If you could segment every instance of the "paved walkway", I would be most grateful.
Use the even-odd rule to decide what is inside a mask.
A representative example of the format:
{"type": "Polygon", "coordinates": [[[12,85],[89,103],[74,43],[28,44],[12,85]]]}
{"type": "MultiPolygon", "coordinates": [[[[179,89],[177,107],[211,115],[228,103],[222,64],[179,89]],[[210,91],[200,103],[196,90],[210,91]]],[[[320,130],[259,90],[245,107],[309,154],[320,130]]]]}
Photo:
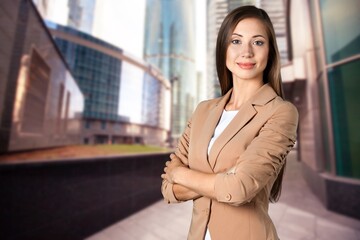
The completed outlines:
{"type": "MultiPolygon", "coordinates": [[[[296,159],[296,152],[294,151],[289,154],[286,173],[284,179],[282,195],[279,202],[275,204],[270,204],[269,213],[273,220],[279,233],[280,239],[285,240],[360,240],[360,221],[326,210],[320,202],[310,190],[307,186],[301,174],[301,165],[296,159]]],[[[186,239],[191,217],[192,202],[188,202],[180,204],[167,204],[162,201],[159,201],[150,206],[111,226],[87,238],[87,240],[180,240],[186,239]]]]}

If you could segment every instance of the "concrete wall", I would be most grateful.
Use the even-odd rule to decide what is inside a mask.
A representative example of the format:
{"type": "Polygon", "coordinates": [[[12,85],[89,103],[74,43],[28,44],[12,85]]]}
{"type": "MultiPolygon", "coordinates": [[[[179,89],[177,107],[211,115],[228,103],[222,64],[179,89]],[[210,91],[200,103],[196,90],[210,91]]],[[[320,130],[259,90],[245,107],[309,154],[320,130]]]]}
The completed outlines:
{"type": "Polygon", "coordinates": [[[161,175],[165,161],[169,158],[169,153],[164,154],[155,154],[89,159],[67,160],[45,162],[4,164],[0,165],[0,239],[82,239],[108,226],[162,198],[160,189],[161,185],[161,175]]]}

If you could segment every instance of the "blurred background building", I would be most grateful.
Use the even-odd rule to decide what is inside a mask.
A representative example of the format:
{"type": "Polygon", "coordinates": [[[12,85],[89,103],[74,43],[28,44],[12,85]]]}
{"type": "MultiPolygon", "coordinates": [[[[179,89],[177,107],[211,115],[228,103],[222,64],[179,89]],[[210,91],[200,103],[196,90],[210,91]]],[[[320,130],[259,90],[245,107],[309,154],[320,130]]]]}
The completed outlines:
{"type": "Polygon", "coordinates": [[[286,79],[294,78],[293,100],[300,112],[298,147],[299,158],[302,162],[303,172],[309,185],[315,193],[329,209],[358,218],[360,218],[360,205],[358,200],[360,196],[360,123],[360,79],[360,2],[356,0],[339,1],[333,0],[323,0],[309,1],[295,0],[287,2],[287,18],[290,30],[287,34],[291,37],[290,63],[283,75],[286,79]]]}
{"type": "Polygon", "coordinates": [[[49,24],[54,41],[38,14],[28,12],[31,1],[17,0],[1,4],[1,47],[0,95],[1,151],[35,148],[82,142],[126,142],[126,135],[134,142],[147,142],[144,137],[156,132],[158,141],[165,141],[168,129],[172,131],[171,138],[177,138],[182,131],[196,104],[203,85],[208,86],[208,99],[219,95],[214,55],[217,32],[225,15],[235,7],[245,4],[253,4],[266,10],[273,21],[281,54],[282,72],[286,98],[297,106],[300,114],[297,148],[302,167],[302,172],[313,191],[329,209],[360,219],[360,163],[359,159],[360,133],[359,125],[360,113],[360,13],[360,2],[356,0],[339,1],[333,0],[322,0],[306,1],[300,0],[274,1],[264,0],[250,1],[210,0],[206,1],[207,23],[206,46],[207,76],[196,74],[194,48],[194,0],[146,0],[146,15],[145,28],[140,30],[144,35],[144,61],[131,56],[122,49],[92,36],[91,21],[93,28],[96,20],[88,16],[100,6],[100,1],[88,1],[34,0],[42,13],[48,13],[63,20],[56,22],[73,28],[49,24]],[[57,4],[65,4],[67,11],[55,11],[57,4]],[[81,128],[79,119],[84,107],[85,120],[81,128]],[[87,19],[88,24],[83,23],[75,19],[87,19]],[[82,18],[80,13],[84,13],[87,17],[82,18]],[[90,7],[85,10],[87,2],[90,7]]]}
{"type": "Polygon", "coordinates": [[[197,94],[198,84],[195,62],[195,8],[194,1],[190,0],[147,0],[146,4],[144,57],[145,61],[159,68],[166,78],[170,80],[172,87],[172,99],[171,134],[170,139],[177,139],[181,134],[185,128],[186,124],[192,113],[197,103],[197,94]]]}
{"type": "Polygon", "coordinates": [[[101,30],[96,28],[95,20],[104,24],[106,20],[101,20],[101,11],[94,7],[101,5],[102,1],[88,0],[55,1],[43,0],[36,3],[45,19],[51,19],[55,21],[66,23],[67,27],[47,20],[47,24],[61,51],[68,63],[85,96],[83,143],[87,144],[112,143],[136,143],[165,146],[169,135],[170,116],[170,82],[164,78],[160,70],[153,66],[127,53],[122,49],[92,35],[101,30]],[[56,17],[52,14],[56,7],[66,9],[63,13],[56,17]]]}
{"type": "Polygon", "coordinates": [[[84,127],[83,142],[87,144],[116,143],[138,143],[152,145],[164,145],[167,139],[168,131],[168,101],[170,97],[170,84],[157,69],[142,61],[127,55],[119,48],[83,32],[57,24],[47,22],[50,31],[67,62],[85,96],[85,106],[83,115],[84,127]],[[121,115],[123,107],[131,110],[133,115],[141,116],[141,119],[135,120],[125,115],[121,115]],[[140,100],[138,104],[125,97],[130,93],[132,97],[140,100]],[[139,88],[133,87],[132,82],[139,82],[139,88]],[[120,105],[120,101],[126,103],[120,105]]]}
{"type": "Polygon", "coordinates": [[[84,101],[84,97],[69,68],[52,38],[42,19],[35,10],[30,1],[7,1],[7,4],[0,4],[1,17],[0,26],[1,37],[0,52],[1,56],[0,73],[0,152],[17,151],[50,147],[73,144],[80,144],[81,122],[84,101]]]}

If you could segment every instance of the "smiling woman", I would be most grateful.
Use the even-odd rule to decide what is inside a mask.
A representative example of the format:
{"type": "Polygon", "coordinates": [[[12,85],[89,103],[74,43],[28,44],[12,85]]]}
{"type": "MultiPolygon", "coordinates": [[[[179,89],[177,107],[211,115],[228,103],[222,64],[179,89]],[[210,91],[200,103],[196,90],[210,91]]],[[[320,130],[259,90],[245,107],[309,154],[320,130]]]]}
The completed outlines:
{"type": "Polygon", "coordinates": [[[255,18],[248,18],[241,21],[237,24],[231,37],[231,41],[227,50],[226,57],[226,66],[233,74],[233,84],[240,85],[242,80],[256,81],[261,84],[263,79],[263,73],[266,68],[269,50],[269,38],[264,25],[261,21],[255,18]]]}
{"type": "Polygon", "coordinates": [[[269,201],[276,202],[280,196],[282,180],[287,155],[295,143],[298,120],[297,109],[283,98],[280,70],[280,60],[272,24],[266,12],[253,6],[245,6],[233,10],[224,20],[219,31],[216,49],[216,66],[223,97],[202,102],[197,107],[180,139],[175,153],[170,155],[171,161],[166,162],[163,174],[162,193],[168,203],[192,200],[194,205],[192,219],[188,239],[206,239],[219,240],[223,239],[242,240],[279,240],[274,224],[267,213],[269,201]]]}

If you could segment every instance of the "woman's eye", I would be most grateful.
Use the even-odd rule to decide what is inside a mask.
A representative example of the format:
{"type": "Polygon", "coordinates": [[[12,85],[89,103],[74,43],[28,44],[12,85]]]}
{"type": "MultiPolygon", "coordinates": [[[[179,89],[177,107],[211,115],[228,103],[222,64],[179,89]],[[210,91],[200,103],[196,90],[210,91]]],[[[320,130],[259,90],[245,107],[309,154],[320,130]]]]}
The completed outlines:
{"type": "Polygon", "coordinates": [[[261,46],[265,43],[262,41],[254,41],[254,45],[261,46]]]}
{"type": "Polygon", "coordinates": [[[241,41],[236,39],[235,39],[230,42],[233,44],[241,44],[241,41]]]}

